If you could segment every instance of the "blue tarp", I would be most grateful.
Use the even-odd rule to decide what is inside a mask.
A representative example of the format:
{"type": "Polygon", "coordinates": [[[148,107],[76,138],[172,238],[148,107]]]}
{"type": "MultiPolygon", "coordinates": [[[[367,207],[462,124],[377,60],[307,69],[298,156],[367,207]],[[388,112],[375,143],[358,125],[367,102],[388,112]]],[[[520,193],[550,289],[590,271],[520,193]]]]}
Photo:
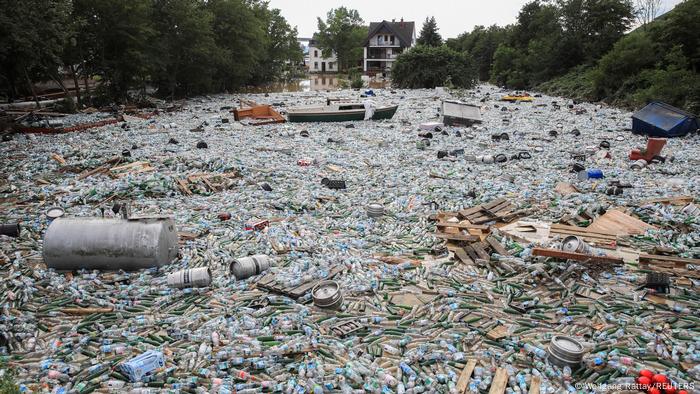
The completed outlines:
{"type": "Polygon", "coordinates": [[[697,117],[665,103],[656,101],[649,104],[637,112],[632,117],[632,129],[634,133],[647,135],[651,137],[676,137],[685,135],[690,132],[694,132],[700,128],[697,117]]]}

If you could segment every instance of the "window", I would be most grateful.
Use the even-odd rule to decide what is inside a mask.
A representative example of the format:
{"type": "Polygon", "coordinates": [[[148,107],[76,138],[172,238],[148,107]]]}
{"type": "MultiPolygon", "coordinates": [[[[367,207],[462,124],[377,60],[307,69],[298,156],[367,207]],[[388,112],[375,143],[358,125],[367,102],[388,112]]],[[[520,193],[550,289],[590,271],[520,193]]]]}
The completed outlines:
{"type": "Polygon", "coordinates": [[[314,69],[318,69],[318,62],[314,62],[314,69]]]}
{"type": "Polygon", "coordinates": [[[334,65],[334,64],[333,62],[329,62],[328,64],[328,68],[331,69],[333,69],[334,65]]]}
{"type": "Polygon", "coordinates": [[[318,57],[318,51],[316,50],[314,50],[314,57],[318,57]]]}
{"type": "Polygon", "coordinates": [[[389,40],[389,36],[387,35],[384,36],[384,41],[388,42],[389,40]]]}

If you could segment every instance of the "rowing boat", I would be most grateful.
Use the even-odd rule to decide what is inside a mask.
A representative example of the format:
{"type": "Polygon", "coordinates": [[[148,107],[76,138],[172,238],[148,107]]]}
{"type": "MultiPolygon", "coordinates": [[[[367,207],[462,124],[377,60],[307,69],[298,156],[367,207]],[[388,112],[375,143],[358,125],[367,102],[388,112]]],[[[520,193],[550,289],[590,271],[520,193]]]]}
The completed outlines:
{"type": "MultiPolygon", "coordinates": [[[[335,103],[325,106],[290,108],[287,112],[287,117],[289,122],[331,122],[360,121],[365,119],[366,109],[364,103],[342,103],[335,103]]],[[[398,105],[390,105],[388,106],[381,106],[374,108],[374,112],[371,118],[372,120],[391,119],[398,109],[398,105]]]]}

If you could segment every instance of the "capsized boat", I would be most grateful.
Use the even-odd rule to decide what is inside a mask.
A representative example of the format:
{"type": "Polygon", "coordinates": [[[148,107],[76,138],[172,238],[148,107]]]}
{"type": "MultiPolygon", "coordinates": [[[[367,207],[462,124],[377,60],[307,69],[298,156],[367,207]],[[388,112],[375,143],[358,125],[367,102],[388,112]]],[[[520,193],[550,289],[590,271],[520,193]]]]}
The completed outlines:
{"type": "Polygon", "coordinates": [[[371,120],[391,119],[398,109],[398,105],[373,106],[373,105],[368,106],[364,103],[343,102],[331,103],[326,106],[318,106],[290,108],[287,112],[287,117],[289,122],[333,122],[356,121],[365,120],[366,115],[370,115],[371,120]]]}

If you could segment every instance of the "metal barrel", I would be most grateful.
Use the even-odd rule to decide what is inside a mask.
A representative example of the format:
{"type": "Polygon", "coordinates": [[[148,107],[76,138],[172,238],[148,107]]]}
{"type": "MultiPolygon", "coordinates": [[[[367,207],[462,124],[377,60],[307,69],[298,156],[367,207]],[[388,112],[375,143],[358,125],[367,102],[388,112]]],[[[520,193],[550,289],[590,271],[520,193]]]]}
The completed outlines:
{"type": "Polygon", "coordinates": [[[630,169],[636,170],[640,170],[646,167],[647,166],[647,162],[645,160],[641,159],[635,161],[630,164],[630,169]]]}
{"type": "Polygon", "coordinates": [[[134,270],[164,265],[169,263],[178,255],[178,238],[175,223],[171,218],[155,218],[109,219],[88,217],[90,218],[59,218],[51,222],[44,236],[43,257],[47,267],[59,270],[93,269],[118,270],[134,270]]]}
{"type": "Polygon", "coordinates": [[[580,365],[583,358],[584,349],[580,342],[573,338],[566,336],[555,335],[551,340],[548,350],[549,356],[548,358],[550,362],[561,367],[570,366],[572,369],[580,365]]]}
{"type": "Polygon", "coordinates": [[[585,254],[592,254],[592,248],[581,238],[577,236],[568,236],[563,240],[561,249],[564,251],[585,254]]]}
{"type": "Polygon", "coordinates": [[[20,227],[19,223],[9,223],[7,224],[0,224],[0,235],[3,235],[11,237],[18,237],[20,233],[20,227]]]}
{"type": "Polygon", "coordinates": [[[169,274],[167,278],[167,283],[169,287],[181,288],[196,287],[206,287],[210,285],[211,281],[211,270],[207,267],[201,267],[197,268],[182,270],[169,274]]]}
{"type": "Polygon", "coordinates": [[[314,304],[318,307],[326,309],[337,309],[343,304],[343,297],[340,290],[340,286],[336,281],[330,280],[326,280],[317,284],[312,290],[312,296],[314,304]]]}
{"type": "Polygon", "coordinates": [[[381,204],[377,203],[372,203],[367,206],[366,210],[369,217],[374,217],[372,218],[380,217],[384,215],[384,208],[381,204]]]}
{"type": "Polygon", "coordinates": [[[270,257],[266,255],[254,255],[252,256],[242,257],[233,260],[230,264],[230,273],[238,280],[242,280],[261,273],[270,267],[270,257]]]}

